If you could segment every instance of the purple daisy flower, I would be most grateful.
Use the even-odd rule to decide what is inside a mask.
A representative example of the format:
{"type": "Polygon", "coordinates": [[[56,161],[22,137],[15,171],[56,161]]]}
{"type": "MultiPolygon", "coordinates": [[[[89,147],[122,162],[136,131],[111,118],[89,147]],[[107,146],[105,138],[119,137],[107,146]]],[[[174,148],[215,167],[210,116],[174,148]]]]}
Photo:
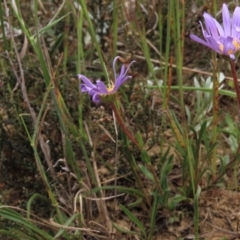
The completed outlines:
{"type": "Polygon", "coordinates": [[[113,85],[113,83],[109,86],[107,87],[104,82],[103,82],[99,80],[96,81],[96,84],[93,84],[88,78],[83,75],[79,74],[78,76],[83,82],[80,86],[81,92],[86,92],[92,97],[92,101],[97,104],[101,102],[102,98],[115,94],[122,84],[124,84],[128,79],[132,78],[131,76],[127,75],[126,75],[130,67],[135,61],[132,61],[127,68],[126,70],[124,64],[121,68],[121,70],[119,76],[116,75],[116,70],[115,68],[116,62],[119,57],[118,56],[114,58],[113,64],[114,80],[115,80],[113,85]]]}
{"type": "Polygon", "coordinates": [[[207,13],[204,13],[203,16],[205,20],[205,30],[201,22],[200,23],[205,41],[197,36],[192,34],[190,35],[191,39],[200,43],[208,47],[221,54],[229,56],[233,60],[235,60],[235,52],[240,49],[240,7],[236,7],[231,18],[227,5],[223,4],[222,10],[223,26],[220,25],[217,20],[207,13]]]}

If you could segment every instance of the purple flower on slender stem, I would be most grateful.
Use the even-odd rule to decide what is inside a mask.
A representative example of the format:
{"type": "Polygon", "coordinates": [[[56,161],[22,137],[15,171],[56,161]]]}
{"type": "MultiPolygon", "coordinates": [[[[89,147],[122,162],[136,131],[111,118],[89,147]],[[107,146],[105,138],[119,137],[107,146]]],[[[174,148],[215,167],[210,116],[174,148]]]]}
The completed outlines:
{"type": "Polygon", "coordinates": [[[233,60],[235,60],[235,52],[240,49],[240,7],[236,7],[231,18],[227,5],[223,4],[222,10],[223,26],[218,23],[217,20],[207,13],[203,14],[205,21],[205,30],[204,28],[201,22],[200,22],[203,34],[205,40],[202,39],[195,35],[191,34],[190,38],[208,47],[221,54],[229,56],[233,60]]]}
{"type": "Polygon", "coordinates": [[[84,82],[80,84],[80,88],[82,93],[86,92],[92,97],[92,101],[95,103],[99,103],[105,98],[103,97],[108,97],[115,94],[122,84],[124,84],[127,80],[131,78],[131,76],[127,75],[127,73],[130,67],[135,61],[132,61],[127,68],[126,70],[124,64],[121,68],[120,74],[117,77],[115,66],[116,66],[116,62],[119,57],[118,56],[114,59],[113,63],[114,81],[114,83],[112,83],[108,86],[104,85],[106,84],[100,80],[96,80],[96,84],[93,84],[88,78],[83,75],[79,74],[78,77],[84,82]]]}

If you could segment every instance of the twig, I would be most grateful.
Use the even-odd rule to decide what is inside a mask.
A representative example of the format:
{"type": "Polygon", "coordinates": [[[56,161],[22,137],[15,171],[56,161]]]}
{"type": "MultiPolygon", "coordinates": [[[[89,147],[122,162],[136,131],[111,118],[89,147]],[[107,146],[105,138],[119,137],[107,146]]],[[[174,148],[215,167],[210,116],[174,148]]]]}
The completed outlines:
{"type": "MultiPolygon", "coordinates": [[[[182,67],[182,70],[195,73],[201,74],[209,76],[213,76],[213,73],[205,71],[200,70],[195,68],[195,69],[190,68],[186,67],[182,67]]],[[[163,66],[167,65],[170,66],[170,64],[166,62],[157,60],[155,59],[150,59],[152,63],[158,64],[161,65],[165,65],[163,66]]],[[[145,57],[140,55],[134,54],[134,58],[142,60],[145,60],[145,57]]],[[[116,52],[123,55],[127,55],[127,53],[125,51],[119,50],[116,52]]],[[[228,76],[225,76],[225,79],[228,80],[232,80],[232,77],[228,76]]],[[[176,68],[177,68],[177,65],[175,64],[171,64],[171,67],[176,68]]],[[[240,82],[240,79],[238,79],[236,80],[240,82]]]]}
{"type": "MultiPolygon", "coordinates": [[[[107,230],[107,232],[112,232],[112,226],[109,214],[108,209],[106,205],[106,201],[104,200],[105,196],[105,192],[103,190],[99,190],[100,197],[99,199],[100,201],[96,203],[98,207],[99,212],[101,215],[102,219],[106,220],[103,222],[106,224],[104,224],[107,230]]],[[[93,165],[97,187],[101,188],[102,186],[99,176],[98,170],[97,167],[96,150],[96,144],[94,144],[92,155],[93,157],[92,161],[93,165]]]]}

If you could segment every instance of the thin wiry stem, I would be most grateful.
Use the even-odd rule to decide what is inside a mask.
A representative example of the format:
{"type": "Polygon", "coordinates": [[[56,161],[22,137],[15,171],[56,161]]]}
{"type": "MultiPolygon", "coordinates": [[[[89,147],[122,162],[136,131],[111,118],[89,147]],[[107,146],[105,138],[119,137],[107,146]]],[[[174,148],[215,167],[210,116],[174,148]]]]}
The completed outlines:
{"type": "MultiPolygon", "coordinates": [[[[213,109],[212,132],[212,141],[214,144],[217,140],[218,133],[217,128],[218,123],[219,105],[219,84],[218,77],[219,79],[217,72],[218,72],[216,58],[216,54],[214,51],[212,54],[213,73],[213,94],[212,99],[213,105],[213,109]]],[[[214,148],[212,154],[212,179],[215,179],[216,175],[216,168],[217,156],[217,152],[216,148],[214,148]]]]}
{"type": "Polygon", "coordinates": [[[117,120],[117,121],[121,128],[130,140],[141,150],[141,147],[134,137],[128,130],[125,126],[123,121],[114,103],[112,103],[111,106],[117,120]]]}
{"type": "MultiPolygon", "coordinates": [[[[139,144],[135,138],[127,129],[114,103],[112,103],[111,106],[114,113],[117,121],[121,128],[129,139],[142,151],[143,149],[139,144]]],[[[155,180],[156,185],[158,189],[159,193],[163,194],[163,191],[159,183],[157,175],[153,166],[150,162],[149,164],[149,166],[151,173],[152,173],[155,180]]]]}
{"type": "Polygon", "coordinates": [[[234,83],[235,90],[237,95],[238,109],[239,119],[240,121],[240,90],[238,80],[237,78],[236,67],[235,61],[230,61],[232,75],[234,83]]]}

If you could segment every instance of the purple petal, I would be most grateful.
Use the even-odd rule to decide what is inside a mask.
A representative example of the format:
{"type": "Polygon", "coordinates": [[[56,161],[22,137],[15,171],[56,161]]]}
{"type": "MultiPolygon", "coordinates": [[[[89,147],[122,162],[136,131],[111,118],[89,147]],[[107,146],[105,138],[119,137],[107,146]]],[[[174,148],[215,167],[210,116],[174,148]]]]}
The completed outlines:
{"type": "Polygon", "coordinates": [[[207,13],[203,14],[205,21],[205,25],[206,29],[205,30],[201,22],[200,23],[205,41],[197,36],[192,34],[190,35],[191,39],[200,43],[208,47],[221,54],[230,56],[230,58],[235,59],[234,53],[240,49],[240,7],[236,7],[233,14],[232,19],[228,7],[225,3],[224,5],[223,3],[222,10],[223,28],[217,20],[207,13]]]}
{"type": "Polygon", "coordinates": [[[224,39],[223,40],[224,49],[223,53],[226,55],[234,54],[236,51],[236,49],[234,45],[233,44],[233,39],[232,37],[228,37],[224,39]]]}
{"type": "Polygon", "coordinates": [[[235,60],[236,58],[234,54],[231,54],[229,55],[232,60],[235,60]]]}
{"type": "Polygon", "coordinates": [[[214,19],[214,21],[220,36],[227,36],[222,27],[219,23],[219,22],[214,19]]]}
{"type": "Polygon", "coordinates": [[[209,35],[210,35],[216,39],[218,39],[219,35],[218,30],[215,23],[215,19],[210,15],[208,13],[204,13],[203,16],[204,16],[206,29],[209,35]]]}
{"type": "Polygon", "coordinates": [[[98,80],[96,81],[96,85],[98,89],[100,94],[108,94],[108,90],[106,86],[102,81],[98,80]]]}
{"type": "Polygon", "coordinates": [[[211,36],[206,37],[206,41],[205,41],[197,36],[192,34],[190,36],[191,39],[204,45],[212,49],[217,52],[221,53],[221,51],[219,47],[219,45],[213,37],[211,36]]]}
{"type": "Polygon", "coordinates": [[[131,62],[126,70],[124,65],[122,66],[120,72],[120,74],[117,78],[116,71],[116,62],[119,57],[118,56],[114,58],[113,65],[114,76],[115,84],[113,88],[114,89],[108,89],[105,84],[105,83],[99,80],[97,80],[95,85],[86,77],[82,75],[78,75],[78,76],[82,81],[83,83],[80,84],[81,92],[86,92],[92,97],[92,101],[95,103],[100,103],[103,96],[104,95],[111,94],[115,93],[122,84],[131,77],[126,75],[130,67],[135,61],[133,61],[131,62]]]}
{"type": "Polygon", "coordinates": [[[125,66],[124,64],[121,68],[119,76],[116,78],[115,79],[115,85],[119,84],[120,82],[120,85],[123,79],[124,79],[125,75],[127,72],[125,72],[125,66]]]}
{"type": "Polygon", "coordinates": [[[116,56],[114,59],[113,63],[113,67],[114,79],[118,78],[116,76],[116,62],[119,57],[120,56],[116,56]]]}
{"type": "Polygon", "coordinates": [[[91,92],[93,91],[97,91],[97,88],[96,87],[92,88],[87,86],[87,85],[83,83],[81,84],[80,85],[81,92],[88,92],[91,96],[91,92]]]}
{"type": "Polygon", "coordinates": [[[202,30],[203,35],[205,39],[209,36],[211,36],[209,34],[204,28],[201,21],[199,22],[202,30]]]}
{"type": "MultiPolygon", "coordinates": [[[[136,62],[137,61],[132,61],[128,66],[126,70],[125,70],[124,77],[125,77],[132,64],[136,62]]],[[[125,67],[124,65],[124,69],[120,69],[122,70],[126,69],[125,68],[125,67]]],[[[122,71],[121,70],[121,72],[122,72],[122,71]]]]}
{"type": "Polygon", "coordinates": [[[231,19],[230,14],[228,8],[226,4],[223,4],[222,11],[223,24],[225,35],[225,37],[230,36],[231,36],[231,19]]]}
{"type": "Polygon", "coordinates": [[[120,86],[124,84],[127,80],[133,78],[131,76],[127,76],[125,77],[122,79],[121,79],[117,82],[116,83],[114,87],[113,92],[117,91],[120,87],[120,86]]]}
{"type": "Polygon", "coordinates": [[[195,41],[204,45],[208,47],[210,47],[208,43],[202,39],[197,36],[193,34],[190,34],[190,38],[195,41]]]}
{"type": "Polygon", "coordinates": [[[220,48],[219,44],[216,40],[216,39],[210,36],[211,37],[208,37],[207,41],[208,43],[210,48],[217,52],[222,54],[222,50],[220,48]]]}
{"type": "Polygon", "coordinates": [[[101,101],[101,99],[100,95],[96,93],[97,94],[95,94],[92,96],[92,100],[94,103],[99,104],[101,101]]]}
{"type": "Polygon", "coordinates": [[[131,66],[135,61],[132,61],[129,65],[125,71],[125,66],[124,64],[121,68],[120,74],[117,78],[116,80],[115,78],[115,83],[114,87],[112,91],[113,92],[117,91],[121,85],[125,83],[128,79],[133,78],[130,76],[126,76],[126,75],[128,71],[131,66]]]}
{"type": "Polygon", "coordinates": [[[91,96],[93,96],[95,94],[101,94],[99,90],[100,89],[95,88],[97,89],[92,89],[87,93],[91,96]]]}
{"type": "Polygon", "coordinates": [[[239,39],[240,37],[240,7],[236,7],[233,14],[232,21],[232,37],[235,38],[239,39]]]}
{"type": "Polygon", "coordinates": [[[123,78],[125,74],[126,74],[128,70],[125,71],[125,65],[123,64],[121,68],[120,73],[118,77],[119,77],[123,78]]]}
{"type": "Polygon", "coordinates": [[[96,86],[90,81],[92,80],[90,80],[86,77],[83,75],[78,74],[80,75],[78,75],[79,79],[81,79],[84,83],[84,85],[85,83],[87,87],[91,88],[95,88],[96,86]]]}
{"type": "Polygon", "coordinates": [[[81,93],[82,92],[89,92],[90,90],[91,89],[87,87],[86,84],[80,84],[81,93]]]}

